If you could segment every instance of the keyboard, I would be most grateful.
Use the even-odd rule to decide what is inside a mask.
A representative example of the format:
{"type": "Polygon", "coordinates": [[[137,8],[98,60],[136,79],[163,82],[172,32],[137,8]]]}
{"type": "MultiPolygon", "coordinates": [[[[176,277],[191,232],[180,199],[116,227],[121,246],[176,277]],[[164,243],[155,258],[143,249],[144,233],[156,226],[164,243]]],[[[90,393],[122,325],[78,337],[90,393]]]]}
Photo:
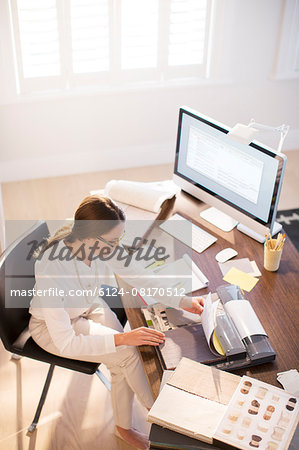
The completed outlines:
{"type": "Polygon", "coordinates": [[[215,242],[217,241],[217,238],[202,229],[198,226],[194,224],[180,215],[176,214],[169,219],[164,222],[160,225],[160,228],[165,231],[172,236],[197,252],[200,253],[202,252],[215,242]],[[190,232],[193,234],[191,239],[190,232]],[[181,226],[179,221],[181,221],[181,226]]]}

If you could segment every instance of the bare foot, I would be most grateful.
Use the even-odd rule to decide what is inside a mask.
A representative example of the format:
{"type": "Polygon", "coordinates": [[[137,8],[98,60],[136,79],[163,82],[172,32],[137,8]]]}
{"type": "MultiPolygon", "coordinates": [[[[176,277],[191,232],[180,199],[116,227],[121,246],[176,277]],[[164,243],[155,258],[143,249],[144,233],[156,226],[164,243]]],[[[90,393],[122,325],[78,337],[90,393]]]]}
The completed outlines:
{"type": "Polygon", "coordinates": [[[121,438],[128,443],[133,446],[140,450],[145,450],[149,448],[149,442],[148,438],[145,434],[141,433],[134,429],[125,429],[118,426],[116,426],[116,429],[121,438]]]}

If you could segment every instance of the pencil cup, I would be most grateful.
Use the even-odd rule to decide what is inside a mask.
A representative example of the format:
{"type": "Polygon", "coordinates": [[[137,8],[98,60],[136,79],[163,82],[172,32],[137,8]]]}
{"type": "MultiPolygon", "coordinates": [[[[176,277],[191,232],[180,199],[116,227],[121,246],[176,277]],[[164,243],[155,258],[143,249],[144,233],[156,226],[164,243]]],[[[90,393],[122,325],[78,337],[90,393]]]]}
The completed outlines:
{"type": "MultiPolygon", "coordinates": [[[[264,248],[264,268],[269,271],[277,271],[279,267],[282,251],[282,247],[280,250],[276,250],[269,248],[265,243],[264,248]]],[[[272,241],[273,248],[275,247],[277,240],[278,239],[274,239],[270,240],[272,241]]]]}

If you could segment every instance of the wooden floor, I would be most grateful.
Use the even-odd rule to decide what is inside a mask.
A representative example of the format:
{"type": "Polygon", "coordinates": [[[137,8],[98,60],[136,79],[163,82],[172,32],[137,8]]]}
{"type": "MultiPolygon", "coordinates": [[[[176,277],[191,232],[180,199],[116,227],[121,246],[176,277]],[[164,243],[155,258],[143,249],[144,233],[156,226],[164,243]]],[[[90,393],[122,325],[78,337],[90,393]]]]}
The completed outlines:
{"type": "MultiPolygon", "coordinates": [[[[68,217],[72,217],[75,210],[82,199],[92,190],[103,188],[108,181],[112,179],[122,179],[142,181],[148,181],[168,179],[172,178],[173,169],[173,165],[163,165],[159,166],[154,166],[119,170],[115,171],[98,172],[60,177],[4,183],[2,185],[2,190],[4,213],[6,220],[47,219],[59,220],[68,217]]],[[[289,209],[299,207],[299,150],[297,151],[291,151],[286,153],[288,159],[283,186],[280,198],[279,209],[289,209]]]]}
{"type": "Polygon", "coordinates": [[[44,179],[21,181],[2,184],[2,190],[4,213],[6,220],[47,219],[60,220],[68,217],[72,217],[76,208],[84,197],[89,195],[89,190],[102,189],[109,180],[114,179],[122,179],[144,181],[148,181],[168,179],[172,177],[173,165],[163,165],[128,169],[124,169],[116,171],[96,172],[44,179]]]}
{"type": "MultiPolygon", "coordinates": [[[[1,400],[0,417],[0,450],[111,450],[118,449],[133,450],[113,436],[114,427],[110,397],[109,393],[97,377],[80,374],[59,368],[55,369],[52,382],[37,431],[30,437],[26,435],[26,430],[33,417],[48,368],[46,364],[24,358],[17,361],[11,360],[11,355],[0,345],[0,396],[1,400]]],[[[62,177],[7,183],[2,184],[2,192],[5,218],[14,220],[35,219],[62,219],[72,216],[77,205],[90,190],[103,188],[106,182],[114,178],[144,181],[150,181],[171,178],[173,169],[172,165],[165,165],[105,172],[100,172],[62,177]]],[[[299,151],[287,152],[288,163],[279,209],[299,208],[298,174],[299,170],[299,151]]],[[[134,407],[134,426],[141,431],[147,432],[149,425],[145,422],[146,410],[135,400],[134,407]]]]}

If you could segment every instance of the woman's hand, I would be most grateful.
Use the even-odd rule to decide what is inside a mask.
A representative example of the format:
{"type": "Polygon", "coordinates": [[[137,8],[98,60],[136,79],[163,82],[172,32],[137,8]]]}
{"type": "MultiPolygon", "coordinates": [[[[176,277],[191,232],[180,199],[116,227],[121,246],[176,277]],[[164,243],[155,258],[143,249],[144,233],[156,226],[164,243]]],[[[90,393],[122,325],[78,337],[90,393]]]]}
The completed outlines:
{"type": "Polygon", "coordinates": [[[148,345],[157,346],[161,343],[163,343],[165,339],[165,335],[161,332],[153,329],[144,327],[140,327],[131,331],[117,334],[114,335],[115,344],[116,346],[123,345],[129,345],[133,346],[148,345]]]}
{"type": "Polygon", "coordinates": [[[201,297],[183,297],[180,302],[180,307],[184,310],[192,313],[201,315],[203,311],[204,303],[204,299],[201,297]]]}

